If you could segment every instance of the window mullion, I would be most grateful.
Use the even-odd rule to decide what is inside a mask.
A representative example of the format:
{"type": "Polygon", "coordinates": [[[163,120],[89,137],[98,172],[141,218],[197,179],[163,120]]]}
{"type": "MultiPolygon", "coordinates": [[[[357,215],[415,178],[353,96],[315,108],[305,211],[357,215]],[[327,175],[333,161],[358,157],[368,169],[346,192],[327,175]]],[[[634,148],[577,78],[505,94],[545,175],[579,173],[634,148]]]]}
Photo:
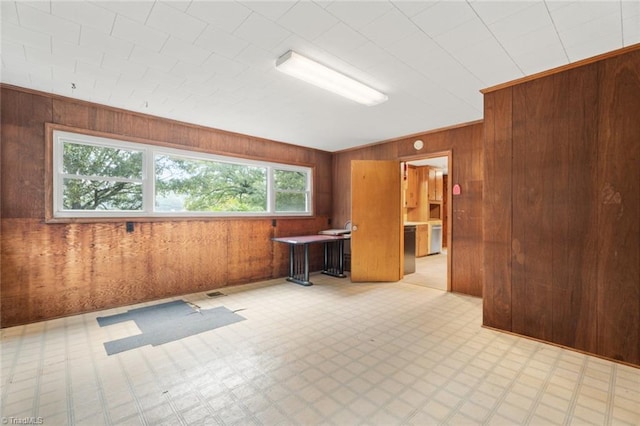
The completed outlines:
{"type": "Polygon", "coordinates": [[[268,203],[267,208],[267,212],[271,214],[275,213],[275,196],[276,192],[275,189],[274,168],[269,166],[267,169],[267,197],[268,203]]]}

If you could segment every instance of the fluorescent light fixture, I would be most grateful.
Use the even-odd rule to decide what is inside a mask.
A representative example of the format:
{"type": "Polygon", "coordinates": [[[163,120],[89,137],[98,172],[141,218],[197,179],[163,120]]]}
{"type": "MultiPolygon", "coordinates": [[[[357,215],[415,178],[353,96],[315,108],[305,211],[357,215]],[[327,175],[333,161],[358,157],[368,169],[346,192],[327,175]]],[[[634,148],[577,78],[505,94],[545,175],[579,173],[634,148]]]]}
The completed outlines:
{"type": "Polygon", "coordinates": [[[388,96],[355,80],[314,61],[292,51],[289,51],[276,60],[276,69],[297,78],[362,104],[369,106],[377,105],[387,100],[388,96]]]}

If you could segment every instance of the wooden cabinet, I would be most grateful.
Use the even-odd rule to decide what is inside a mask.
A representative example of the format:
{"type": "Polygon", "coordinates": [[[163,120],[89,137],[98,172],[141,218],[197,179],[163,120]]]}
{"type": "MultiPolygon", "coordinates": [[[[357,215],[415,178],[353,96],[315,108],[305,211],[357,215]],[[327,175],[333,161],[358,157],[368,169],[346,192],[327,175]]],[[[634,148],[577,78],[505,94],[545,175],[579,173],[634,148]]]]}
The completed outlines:
{"type": "Polygon", "coordinates": [[[428,255],[429,246],[428,225],[424,224],[425,225],[416,225],[416,257],[420,257],[428,255]]]}
{"type": "Polygon", "coordinates": [[[416,208],[418,205],[418,190],[419,186],[417,169],[414,167],[409,167],[407,171],[407,176],[405,196],[405,207],[410,208],[416,208]]]}
{"type": "Polygon", "coordinates": [[[429,201],[442,201],[443,197],[443,175],[442,171],[433,168],[429,168],[428,177],[428,197],[429,201]]]}

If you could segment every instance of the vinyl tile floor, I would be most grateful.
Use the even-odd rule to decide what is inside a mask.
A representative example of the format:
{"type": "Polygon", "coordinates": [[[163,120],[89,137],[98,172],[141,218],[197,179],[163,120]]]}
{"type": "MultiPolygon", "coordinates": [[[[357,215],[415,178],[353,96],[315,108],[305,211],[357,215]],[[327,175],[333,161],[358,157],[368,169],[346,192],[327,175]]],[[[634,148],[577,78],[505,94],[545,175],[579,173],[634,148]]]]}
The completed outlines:
{"type": "Polygon", "coordinates": [[[314,286],[304,288],[281,279],[223,289],[225,296],[210,298],[204,293],[189,294],[179,298],[206,308],[224,306],[239,313],[247,320],[158,346],[147,346],[110,356],[105,353],[104,342],[140,333],[133,321],[101,328],[95,318],[162,301],[90,313],[1,330],[1,411],[3,424],[86,425],[556,425],[640,425],[640,369],[635,368],[481,327],[482,300],[442,291],[405,281],[394,283],[356,283],[323,275],[313,275],[314,286]]]}

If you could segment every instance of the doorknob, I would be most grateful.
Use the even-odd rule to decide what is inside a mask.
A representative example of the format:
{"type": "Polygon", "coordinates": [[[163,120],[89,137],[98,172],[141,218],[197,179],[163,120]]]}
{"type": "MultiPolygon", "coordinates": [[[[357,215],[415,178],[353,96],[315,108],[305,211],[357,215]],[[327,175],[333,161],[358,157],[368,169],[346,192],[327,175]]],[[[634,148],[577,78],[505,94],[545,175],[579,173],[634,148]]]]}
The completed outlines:
{"type": "Polygon", "coordinates": [[[356,225],[352,225],[352,231],[356,231],[358,230],[358,226],[356,225]]]}

